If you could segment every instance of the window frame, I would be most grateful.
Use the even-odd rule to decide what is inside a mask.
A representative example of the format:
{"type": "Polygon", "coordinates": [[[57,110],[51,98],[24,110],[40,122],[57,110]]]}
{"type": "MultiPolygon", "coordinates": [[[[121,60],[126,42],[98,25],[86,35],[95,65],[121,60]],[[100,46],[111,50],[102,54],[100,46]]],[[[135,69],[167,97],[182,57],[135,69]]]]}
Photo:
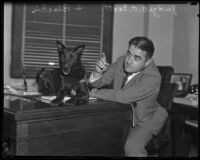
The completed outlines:
{"type": "MultiPolygon", "coordinates": [[[[21,56],[22,38],[22,32],[23,22],[23,18],[19,18],[19,17],[23,17],[23,10],[18,7],[20,7],[25,4],[13,4],[12,15],[12,44],[11,69],[10,74],[11,72],[11,78],[23,78],[23,75],[21,67],[21,56]]],[[[113,23],[113,5],[108,4],[110,5],[109,10],[105,9],[104,10],[104,16],[103,31],[102,50],[104,51],[108,62],[111,63],[112,59],[112,43],[113,23]]],[[[34,78],[34,76],[30,76],[26,75],[26,78],[34,78]]],[[[102,7],[104,7],[104,4],[102,4],[102,7]]]]}

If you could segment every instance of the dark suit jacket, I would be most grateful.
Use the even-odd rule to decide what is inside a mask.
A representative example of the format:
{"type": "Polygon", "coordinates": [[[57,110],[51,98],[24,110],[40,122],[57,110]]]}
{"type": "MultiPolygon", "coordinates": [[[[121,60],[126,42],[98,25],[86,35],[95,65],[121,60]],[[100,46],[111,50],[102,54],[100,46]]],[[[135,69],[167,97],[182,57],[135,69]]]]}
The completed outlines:
{"type": "Polygon", "coordinates": [[[134,125],[138,125],[146,127],[152,134],[157,135],[164,124],[168,116],[167,111],[157,103],[157,98],[160,88],[161,81],[161,77],[159,72],[153,60],[147,67],[134,77],[121,89],[122,82],[125,75],[123,68],[123,63],[125,56],[121,56],[115,63],[111,64],[107,70],[101,78],[91,84],[95,87],[99,88],[113,82],[113,89],[100,89],[95,93],[99,95],[104,99],[115,101],[122,103],[129,103],[133,104],[135,102],[136,105],[132,105],[133,119],[134,125]]]}

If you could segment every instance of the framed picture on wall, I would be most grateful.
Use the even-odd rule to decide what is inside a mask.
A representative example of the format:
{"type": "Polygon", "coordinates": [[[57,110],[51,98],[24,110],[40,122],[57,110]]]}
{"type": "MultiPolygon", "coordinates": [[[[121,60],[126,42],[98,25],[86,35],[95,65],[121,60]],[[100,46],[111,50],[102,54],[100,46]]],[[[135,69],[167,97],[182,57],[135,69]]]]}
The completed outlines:
{"type": "Polygon", "coordinates": [[[176,83],[178,86],[176,96],[186,96],[188,93],[192,77],[192,74],[182,73],[173,73],[170,80],[170,83],[176,83]]]}

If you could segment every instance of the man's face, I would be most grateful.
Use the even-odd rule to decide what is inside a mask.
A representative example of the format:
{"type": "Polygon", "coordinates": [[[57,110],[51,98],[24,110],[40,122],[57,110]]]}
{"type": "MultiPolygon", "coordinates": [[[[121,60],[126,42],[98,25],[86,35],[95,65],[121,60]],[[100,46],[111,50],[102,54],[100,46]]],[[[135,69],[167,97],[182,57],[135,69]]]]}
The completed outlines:
{"type": "Polygon", "coordinates": [[[135,73],[140,71],[145,68],[149,63],[150,65],[151,59],[147,59],[146,61],[146,57],[145,57],[147,53],[145,52],[147,51],[144,51],[138,48],[137,47],[136,49],[134,45],[131,45],[128,50],[127,53],[124,63],[124,70],[128,73],[135,73]]]}

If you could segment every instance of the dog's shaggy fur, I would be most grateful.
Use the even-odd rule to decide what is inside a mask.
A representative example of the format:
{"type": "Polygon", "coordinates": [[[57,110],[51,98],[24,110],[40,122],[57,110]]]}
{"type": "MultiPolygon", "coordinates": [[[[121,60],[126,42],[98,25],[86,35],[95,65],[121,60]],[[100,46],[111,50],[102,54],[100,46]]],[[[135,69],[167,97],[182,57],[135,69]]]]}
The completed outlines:
{"type": "Polygon", "coordinates": [[[36,80],[38,87],[39,92],[43,93],[43,95],[56,95],[56,99],[52,100],[51,103],[57,105],[61,105],[65,96],[69,96],[72,98],[69,100],[65,102],[67,103],[78,104],[86,104],[88,101],[89,97],[89,93],[87,83],[83,80],[85,77],[85,71],[83,66],[81,62],[81,59],[82,53],[85,47],[84,45],[78,46],[74,48],[68,48],[63,45],[60,41],[57,41],[57,45],[59,58],[59,62],[60,68],[49,70],[45,70],[47,69],[43,68],[39,71],[38,72],[36,76],[36,80]]]}

